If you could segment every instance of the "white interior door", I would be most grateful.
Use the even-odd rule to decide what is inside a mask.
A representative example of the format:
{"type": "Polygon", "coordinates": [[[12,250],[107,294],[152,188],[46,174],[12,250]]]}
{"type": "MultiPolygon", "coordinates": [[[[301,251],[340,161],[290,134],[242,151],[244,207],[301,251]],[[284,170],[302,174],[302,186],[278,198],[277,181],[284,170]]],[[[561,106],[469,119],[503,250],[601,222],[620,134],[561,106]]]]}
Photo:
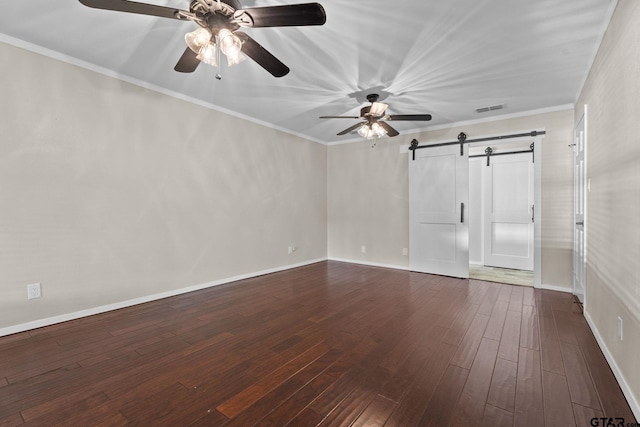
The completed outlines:
{"type": "Polygon", "coordinates": [[[583,114],[575,129],[575,140],[574,151],[575,155],[574,176],[574,238],[573,261],[573,292],[582,303],[584,303],[585,287],[585,210],[586,186],[586,167],[585,160],[586,140],[585,117],[583,114]]]}
{"type": "Polygon", "coordinates": [[[527,153],[491,157],[490,166],[484,166],[485,197],[484,208],[484,264],[490,266],[533,271],[534,267],[534,167],[532,155],[527,153]]]}
{"type": "Polygon", "coordinates": [[[468,149],[465,145],[464,156],[460,155],[460,145],[446,146],[415,150],[415,161],[409,156],[410,237],[410,269],[415,271],[464,278],[469,276],[468,230],[466,217],[468,210],[468,149]]]}

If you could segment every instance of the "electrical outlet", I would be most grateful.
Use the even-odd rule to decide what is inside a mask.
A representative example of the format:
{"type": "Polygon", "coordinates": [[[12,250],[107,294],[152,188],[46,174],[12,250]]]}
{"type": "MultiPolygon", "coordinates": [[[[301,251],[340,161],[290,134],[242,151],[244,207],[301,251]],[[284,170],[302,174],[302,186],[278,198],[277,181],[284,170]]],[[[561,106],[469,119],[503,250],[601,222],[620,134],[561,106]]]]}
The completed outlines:
{"type": "Polygon", "coordinates": [[[408,254],[408,248],[403,248],[402,250],[402,254],[405,256],[409,255],[408,254]]]}
{"type": "Polygon", "coordinates": [[[361,253],[366,253],[366,247],[365,245],[361,245],[361,253]]]}
{"type": "Polygon", "coordinates": [[[623,339],[623,319],[620,317],[618,317],[617,320],[617,335],[619,340],[622,341],[623,339]]]}
{"type": "Polygon", "coordinates": [[[33,299],[42,297],[41,296],[41,287],[40,283],[36,283],[32,284],[28,284],[27,287],[27,295],[28,299],[33,299]]]}
{"type": "Polygon", "coordinates": [[[288,249],[288,253],[289,255],[293,253],[294,249],[294,247],[293,246],[289,246],[288,249]]]}

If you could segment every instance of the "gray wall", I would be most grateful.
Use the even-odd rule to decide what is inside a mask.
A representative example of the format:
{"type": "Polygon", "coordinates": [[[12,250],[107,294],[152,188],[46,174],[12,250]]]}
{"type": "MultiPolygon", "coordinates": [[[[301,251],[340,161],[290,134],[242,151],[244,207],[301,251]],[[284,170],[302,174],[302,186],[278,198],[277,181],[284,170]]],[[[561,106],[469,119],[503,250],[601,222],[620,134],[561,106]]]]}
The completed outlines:
{"type": "Polygon", "coordinates": [[[636,416],[640,417],[638,402],[640,398],[640,272],[640,148],[640,134],[637,128],[640,116],[640,2],[633,0],[620,0],[606,33],[587,81],[576,105],[575,118],[577,123],[587,104],[587,177],[591,182],[591,190],[587,195],[587,217],[586,222],[587,244],[587,273],[585,313],[608,355],[615,371],[624,378],[635,400],[636,416]],[[622,341],[617,338],[617,317],[622,317],[624,324],[624,336],[622,341]]]}
{"type": "Polygon", "coordinates": [[[253,273],[326,258],[326,147],[318,144],[11,46],[0,43],[0,55],[3,65],[0,91],[0,331],[11,332],[11,328],[49,318],[166,293],[253,273]],[[26,301],[26,284],[41,282],[43,298],[26,301]],[[289,256],[286,248],[295,244],[299,249],[289,256]]]}

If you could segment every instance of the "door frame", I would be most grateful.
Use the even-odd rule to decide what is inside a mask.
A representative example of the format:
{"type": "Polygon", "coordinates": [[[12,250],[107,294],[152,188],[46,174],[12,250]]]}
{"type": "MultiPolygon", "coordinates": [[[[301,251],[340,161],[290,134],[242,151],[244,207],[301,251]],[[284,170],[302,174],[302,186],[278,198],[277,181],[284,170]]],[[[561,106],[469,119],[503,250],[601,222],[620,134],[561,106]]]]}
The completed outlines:
{"type": "Polygon", "coordinates": [[[583,257],[581,266],[583,283],[582,284],[582,301],[580,301],[586,311],[587,291],[586,278],[587,240],[587,198],[589,190],[589,181],[587,177],[588,131],[588,106],[584,104],[582,114],[575,123],[574,128],[573,159],[574,176],[573,177],[574,196],[573,211],[573,245],[572,294],[577,297],[576,288],[576,217],[578,213],[576,203],[576,192],[578,176],[576,176],[576,161],[578,148],[576,144],[578,126],[582,121],[583,141],[583,151],[584,155],[583,164],[582,188],[583,206],[583,228],[582,249],[583,257]]]}

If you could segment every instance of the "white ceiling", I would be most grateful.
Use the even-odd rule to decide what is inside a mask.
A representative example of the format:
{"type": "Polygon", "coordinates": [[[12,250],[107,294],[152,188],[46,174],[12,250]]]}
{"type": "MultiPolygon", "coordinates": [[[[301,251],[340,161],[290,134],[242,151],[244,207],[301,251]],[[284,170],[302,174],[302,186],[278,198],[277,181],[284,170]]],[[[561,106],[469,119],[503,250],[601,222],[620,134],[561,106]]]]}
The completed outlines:
{"type": "MultiPolygon", "coordinates": [[[[215,80],[215,69],[203,64],[192,74],[177,73],[172,69],[185,48],[183,35],[197,26],[190,22],[87,8],[75,0],[14,0],[3,2],[3,12],[0,16],[0,40],[37,50],[76,63],[171,93],[323,143],[332,143],[358,139],[357,134],[335,135],[358,121],[345,119],[317,119],[323,115],[358,115],[367,93],[376,92],[389,107],[388,114],[433,114],[432,122],[391,122],[400,133],[444,124],[555,107],[574,103],[588,71],[611,12],[612,0],[419,0],[381,1],[318,0],[326,10],[327,23],[323,26],[245,29],[247,33],[287,65],[292,71],[282,78],[274,78],[250,59],[230,69],[222,68],[222,81],[215,80]],[[503,110],[478,115],[474,109],[504,103],[503,110]]],[[[244,7],[301,3],[310,0],[243,0],[244,7]]],[[[150,3],[188,9],[189,0],[149,0],[150,3]]]]}

